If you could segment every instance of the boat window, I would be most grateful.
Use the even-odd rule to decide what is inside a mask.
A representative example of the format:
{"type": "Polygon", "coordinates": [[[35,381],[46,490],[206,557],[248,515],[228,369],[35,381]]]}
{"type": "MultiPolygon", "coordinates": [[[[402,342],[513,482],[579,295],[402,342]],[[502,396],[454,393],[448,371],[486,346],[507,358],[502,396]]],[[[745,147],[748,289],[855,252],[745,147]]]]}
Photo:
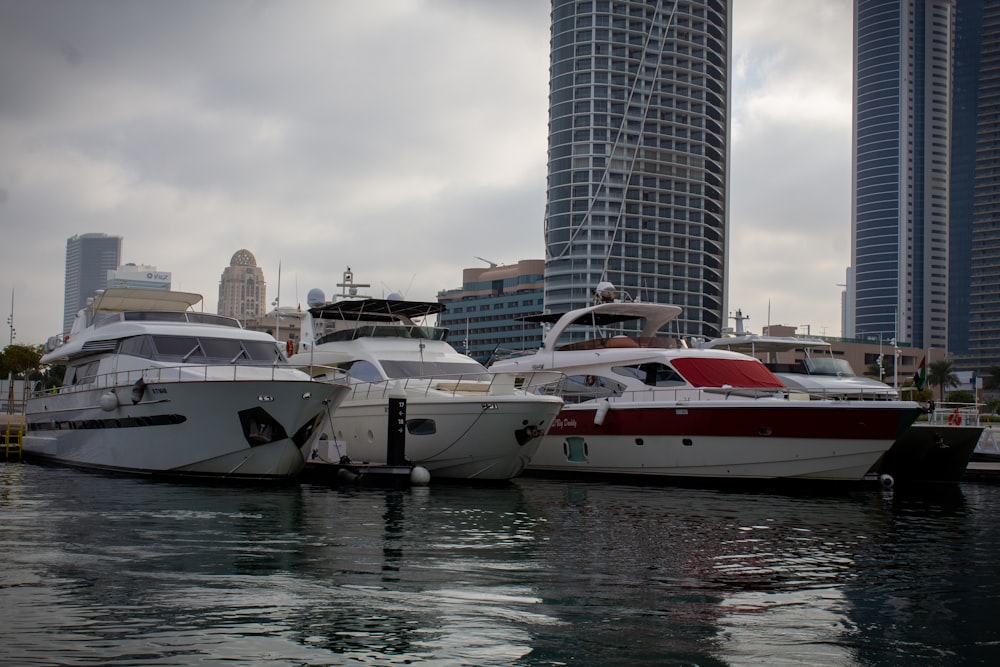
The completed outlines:
{"type": "Polygon", "coordinates": [[[247,355],[252,361],[270,364],[278,362],[284,363],[284,358],[278,344],[267,341],[242,341],[247,355]]]}
{"type": "Polygon", "coordinates": [[[195,359],[201,362],[205,356],[199,352],[201,348],[196,338],[188,336],[174,336],[156,335],[152,337],[156,352],[156,358],[174,361],[190,361],[195,359]]]}
{"type": "Polygon", "coordinates": [[[366,382],[379,382],[384,380],[376,366],[368,361],[359,360],[352,363],[347,367],[348,375],[354,380],[366,382]]]}
{"type": "Polygon", "coordinates": [[[187,321],[215,325],[225,326],[235,328],[243,328],[238,320],[230,317],[209,313],[191,312],[187,312],[187,321]]]}
{"type": "Polygon", "coordinates": [[[597,375],[573,375],[566,377],[562,382],[543,386],[543,393],[561,396],[568,403],[576,403],[601,398],[621,396],[626,388],[625,384],[611,378],[597,375]]]}
{"type": "Polygon", "coordinates": [[[670,387],[685,386],[686,382],[673,368],[658,362],[651,362],[647,363],[612,367],[614,372],[623,376],[637,379],[647,385],[657,387],[670,387]]]}
{"type": "Polygon", "coordinates": [[[148,336],[142,335],[127,338],[122,340],[119,349],[119,353],[138,357],[149,358],[152,354],[152,348],[148,336]]]}
{"type": "Polygon", "coordinates": [[[123,315],[122,319],[129,321],[153,321],[182,322],[186,321],[185,313],[180,311],[125,311],[123,315]]]}
{"type": "Polygon", "coordinates": [[[100,364],[100,360],[95,360],[73,367],[66,373],[72,376],[72,384],[88,384],[94,382],[97,375],[98,369],[100,364]]]}
{"type": "Polygon", "coordinates": [[[433,435],[437,432],[435,420],[422,418],[420,418],[407,420],[405,425],[408,433],[412,435],[433,435]]]}
{"type": "Polygon", "coordinates": [[[488,371],[482,365],[475,361],[459,362],[400,360],[381,360],[381,364],[390,378],[440,377],[445,376],[456,377],[460,376],[467,380],[487,380],[491,377],[488,371]]]}
{"type": "Polygon", "coordinates": [[[230,339],[208,338],[201,338],[200,340],[204,354],[208,359],[215,360],[219,360],[229,363],[238,361],[245,358],[246,354],[239,340],[230,339]]]}

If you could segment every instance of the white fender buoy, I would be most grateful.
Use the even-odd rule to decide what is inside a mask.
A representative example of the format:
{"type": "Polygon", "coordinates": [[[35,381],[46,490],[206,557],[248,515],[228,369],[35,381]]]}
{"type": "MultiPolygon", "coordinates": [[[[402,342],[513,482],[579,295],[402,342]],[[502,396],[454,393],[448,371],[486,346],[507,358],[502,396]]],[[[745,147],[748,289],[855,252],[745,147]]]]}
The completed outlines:
{"type": "Polygon", "coordinates": [[[894,479],[891,475],[887,474],[881,474],[879,477],[879,481],[884,488],[891,488],[894,484],[894,479]]]}
{"type": "Polygon", "coordinates": [[[602,425],[605,418],[610,409],[610,402],[605,398],[597,409],[595,413],[594,420],[594,424],[599,426],[602,425]]]}
{"type": "Polygon", "coordinates": [[[410,477],[411,484],[418,486],[425,486],[429,484],[431,476],[428,470],[421,466],[415,466],[411,470],[410,477]]]}
{"type": "Polygon", "coordinates": [[[100,408],[106,411],[111,411],[117,408],[119,404],[117,396],[113,391],[108,391],[100,396],[99,401],[100,408]]]}

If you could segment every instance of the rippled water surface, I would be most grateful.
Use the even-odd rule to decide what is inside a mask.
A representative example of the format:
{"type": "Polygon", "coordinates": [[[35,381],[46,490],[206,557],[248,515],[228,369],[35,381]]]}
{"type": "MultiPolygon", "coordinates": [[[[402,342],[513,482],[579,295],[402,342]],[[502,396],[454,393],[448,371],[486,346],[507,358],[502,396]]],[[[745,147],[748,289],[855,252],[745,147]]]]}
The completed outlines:
{"type": "Polygon", "coordinates": [[[499,489],[440,485],[403,490],[336,488],[307,484],[272,488],[177,484],[95,474],[65,468],[0,463],[0,663],[7,665],[611,665],[788,665],[997,664],[1000,659],[1000,486],[968,483],[937,494],[867,491],[802,493],[750,492],[521,479],[499,489]]]}

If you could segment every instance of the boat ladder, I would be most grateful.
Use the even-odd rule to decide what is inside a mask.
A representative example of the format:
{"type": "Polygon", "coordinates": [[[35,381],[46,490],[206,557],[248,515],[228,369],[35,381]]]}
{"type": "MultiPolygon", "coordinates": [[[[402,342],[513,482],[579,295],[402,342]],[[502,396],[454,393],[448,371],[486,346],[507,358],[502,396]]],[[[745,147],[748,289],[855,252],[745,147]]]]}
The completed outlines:
{"type": "Polygon", "coordinates": [[[5,461],[10,461],[16,453],[16,460],[21,460],[22,456],[22,444],[24,429],[24,423],[23,419],[15,419],[14,416],[9,416],[0,432],[0,437],[2,437],[5,454],[5,461]]]}

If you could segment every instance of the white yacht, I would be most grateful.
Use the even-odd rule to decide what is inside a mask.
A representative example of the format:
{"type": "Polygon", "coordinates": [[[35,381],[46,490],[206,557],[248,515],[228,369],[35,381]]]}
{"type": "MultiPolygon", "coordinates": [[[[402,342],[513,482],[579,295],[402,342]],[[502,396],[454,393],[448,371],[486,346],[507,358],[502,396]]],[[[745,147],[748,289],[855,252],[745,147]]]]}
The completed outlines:
{"type": "MultiPolygon", "coordinates": [[[[481,480],[485,481],[508,480],[520,474],[534,455],[542,436],[564,403],[561,398],[528,393],[515,387],[513,375],[492,373],[475,360],[455,350],[446,340],[447,329],[416,323],[443,310],[444,306],[434,302],[405,301],[392,295],[387,299],[359,297],[352,287],[350,293],[329,304],[320,290],[311,290],[308,311],[283,312],[280,316],[300,318],[301,339],[289,362],[318,379],[348,379],[352,391],[327,425],[314,457],[322,461],[364,463],[385,462],[388,436],[388,403],[393,394],[405,398],[406,416],[404,439],[406,459],[426,469],[433,479],[481,480]]],[[[559,374],[539,373],[534,382],[553,381],[559,374]]],[[[344,283],[349,285],[351,274],[347,272],[344,283]]]]}
{"type": "Polygon", "coordinates": [[[191,310],[202,298],[197,294],[157,290],[109,288],[79,313],[69,336],[50,339],[41,363],[66,365],[62,387],[32,396],[25,404],[26,431],[22,445],[26,456],[89,468],[155,475],[260,480],[295,478],[304,468],[304,453],[311,451],[323,418],[334,411],[349,391],[344,384],[313,382],[308,375],[289,366],[273,336],[243,329],[236,319],[191,310]]]}
{"type": "Polygon", "coordinates": [[[490,365],[490,370],[517,373],[551,369],[565,373],[566,379],[554,390],[567,401],[530,464],[529,471],[567,475],[622,475],[733,479],[800,479],[861,481],[898,436],[921,413],[918,404],[908,401],[810,401],[788,390],[758,359],[736,352],[690,348],[681,340],[657,334],[682,312],[677,306],[630,302],[611,285],[603,283],[595,293],[595,305],[560,315],[532,316],[531,321],[553,323],[541,349],[532,354],[500,360],[490,365]],[[575,330],[584,340],[565,340],[575,330]]]}
{"type": "MultiPolygon", "coordinates": [[[[827,398],[865,400],[898,400],[900,393],[897,389],[876,379],[856,375],[848,360],[834,357],[831,345],[828,341],[811,337],[790,337],[755,334],[743,331],[738,319],[735,334],[700,342],[699,347],[706,349],[727,349],[758,357],[790,389],[802,392],[812,398],[827,398]],[[799,351],[803,357],[788,364],[787,357],[790,351],[799,351]],[[778,361],[784,353],[786,362],[778,361]]],[[[891,482],[956,483],[961,481],[983,432],[975,406],[958,408],[948,405],[929,408],[927,417],[916,421],[900,435],[882,458],[873,472],[881,476],[888,475],[891,482]]]]}

